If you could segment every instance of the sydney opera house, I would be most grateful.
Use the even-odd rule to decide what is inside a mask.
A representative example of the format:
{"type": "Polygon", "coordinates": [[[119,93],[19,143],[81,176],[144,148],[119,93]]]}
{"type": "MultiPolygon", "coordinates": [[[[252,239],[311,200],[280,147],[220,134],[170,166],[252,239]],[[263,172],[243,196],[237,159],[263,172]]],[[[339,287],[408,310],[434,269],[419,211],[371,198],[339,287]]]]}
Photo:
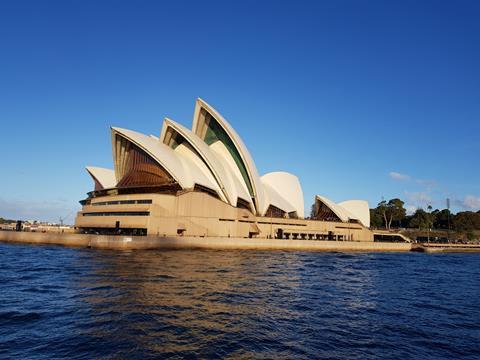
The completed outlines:
{"type": "Polygon", "coordinates": [[[369,207],[367,201],[353,200],[335,203],[323,196],[316,195],[311,214],[306,218],[302,187],[297,177],[287,172],[272,172],[260,176],[251,155],[240,137],[228,122],[214,108],[199,98],[195,107],[192,131],[166,117],[159,137],[121,128],[111,127],[113,169],[86,167],[94,182],[94,190],[89,193],[76,217],[76,227],[84,233],[172,236],[263,238],[282,239],[373,241],[373,233],[369,230],[370,222],[369,207]]]}

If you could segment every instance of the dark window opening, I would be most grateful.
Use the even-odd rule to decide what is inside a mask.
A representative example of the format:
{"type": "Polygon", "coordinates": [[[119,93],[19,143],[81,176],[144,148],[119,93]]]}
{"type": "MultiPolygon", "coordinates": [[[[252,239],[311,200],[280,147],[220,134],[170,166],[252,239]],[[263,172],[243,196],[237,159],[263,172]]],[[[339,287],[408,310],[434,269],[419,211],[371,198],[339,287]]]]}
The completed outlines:
{"type": "Polygon", "coordinates": [[[298,215],[296,211],[293,211],[288,213],[288,217],[292,219],[298,219],[298,215]]]}
{"type": "Polygon", "coordinates": [[[147,236],[147,228],[123,228],[119,227],[113,228],[100,228],[86,227],[84,228],[79,228],[80,232],[85,234],[108,235],[116,235],[139,236],[147,236]]]}
{"type": "Polygon", "coordinates": [[[166,132],[164,140],[164,144],[165,144],[175,150],[177,146],[185,142],[185,138],[175,130],[173,128],[169,127],[168,128],[166,132]]]}
{"type": "Polygon", "coordinates": [[[322,202],[317,200],[314,207],[312,217],[313,220],[330,221],[341,222],[340,218],[326,205],[322,202]]]}
{"type": "Polygon", "coordinates": [[[218,199],[219,199],[217,192],[212,189],[209,188],[198,184],[195,184],[194,187],[194,191],[207,193],[208,194],[218,199]]]}
{"type": "Polygon", "coordinates": [[[87,200],[92,199],[97,197],[114,196],[118,195],[139,194],[149,194],[154,193],[172,195],[176,195],[178,191],[182,190],[180,186],[176,183],[174,184],[170,184],[155,186],[144,186],[121,188],[89,192],[88,195],[89,196],[87,200]]]}
{"type": "Polygon", "coordinates": [[[148,199],[144,199],[146,200],[136,200],[136,204],[152,204],[152,200],[148,199]]]}
{"type": "MultiPolygon", "coordinates": [[[[406,240],[400,236],[395,234],[374,234],[374,241],[377,242],[406,242],[406,240]]],[[[428,238],[425,238],[425,242],[427,239],[428,238]]],[[[417,236],[417,240],[419,240],[418,238],[417,236]]]]}
{"type": "Polygon", "coordinates": [[[106,201],[93,203],[90,205],[95,206],[116,205],[127,204],[152,204],[152,200],[147,199],[143,200],[144,199],[140,200],[126,200],[110,201],[106,201]]]}
{"type": "Polygon", "coordinates": [[[251,211],[250,205],[249,202],[243,199],[239,198],[237,198],[237,202],[236,207],[239,208],[245,209],[251,211]]]}
{"type": "Polygon", "coordinates": [[[81,214],[84,216],[149,216],[151,212],[145,211],[141,211],[143,212],[88,212],[81,214]]]}
{"type": "Polygon", "coordinates": [[[267,210],[265,217],[284,218],[286,217],[286,212],[275,206],[271,205],[270,205],[267,210]]]}

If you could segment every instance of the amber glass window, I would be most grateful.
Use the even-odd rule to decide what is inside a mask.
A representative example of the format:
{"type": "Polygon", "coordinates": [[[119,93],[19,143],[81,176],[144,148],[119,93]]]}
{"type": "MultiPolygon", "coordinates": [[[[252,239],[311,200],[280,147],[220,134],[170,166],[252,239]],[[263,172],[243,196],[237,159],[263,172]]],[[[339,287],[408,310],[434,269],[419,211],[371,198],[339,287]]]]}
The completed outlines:
{"type": "Polygon", "coordinates": [[[126,155],[126,159],[124,175],[117,185],[119,188],[126,187],[155,186],[175,183],[174,179],[149,155],[144,151],[132,143],[126,155]]]}

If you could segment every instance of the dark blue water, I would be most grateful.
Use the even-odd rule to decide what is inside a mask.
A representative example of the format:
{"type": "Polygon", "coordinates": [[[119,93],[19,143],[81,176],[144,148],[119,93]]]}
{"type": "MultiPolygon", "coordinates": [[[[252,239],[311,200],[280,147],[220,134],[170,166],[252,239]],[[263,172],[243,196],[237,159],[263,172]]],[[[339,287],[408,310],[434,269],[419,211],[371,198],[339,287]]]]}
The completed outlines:
{"type": "Polygon", "coordinates": [[[104,358],[272,358],[403,359],[480,359],[480,254],[362,254],[247,251],[142,251],[120,252],[55,247],[0,244],[0,358],[44,359],[63,358],[83,359],[104,358]]]}

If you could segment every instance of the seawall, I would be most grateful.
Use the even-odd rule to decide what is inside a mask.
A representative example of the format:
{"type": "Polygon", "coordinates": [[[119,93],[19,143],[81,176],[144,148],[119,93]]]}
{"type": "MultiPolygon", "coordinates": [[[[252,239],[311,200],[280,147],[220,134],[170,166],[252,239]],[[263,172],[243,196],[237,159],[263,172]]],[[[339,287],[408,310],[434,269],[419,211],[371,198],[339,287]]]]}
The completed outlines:
{"type": "Polygon", "coordinates": [[[430,253],[453,252],[476,252],[476,253],[480,252],[480,244],[455,244],[449,243],[445,244],[433,243],[424,243],[422,244],[414,244],[412,247],[412,251],[425,252],[430,253]]]}
{"type": "Polygon", "coordinates": [[[258,238],[219,238],[187,237],[129,236],[117,236],[74,234],[67,234],[28,232],[0,231],[0,241],[12,243],[44,244],[105,249],[118,249],[122,250],[139,249],[245,249],[270,250],[330,251],[360,251],[366,252],[377,251],[384,252],[388,251],[399,252],[410,251],[413,246],[409,243],[367,242],[343,241],[295,240],[268,239],[258,238]]]}

